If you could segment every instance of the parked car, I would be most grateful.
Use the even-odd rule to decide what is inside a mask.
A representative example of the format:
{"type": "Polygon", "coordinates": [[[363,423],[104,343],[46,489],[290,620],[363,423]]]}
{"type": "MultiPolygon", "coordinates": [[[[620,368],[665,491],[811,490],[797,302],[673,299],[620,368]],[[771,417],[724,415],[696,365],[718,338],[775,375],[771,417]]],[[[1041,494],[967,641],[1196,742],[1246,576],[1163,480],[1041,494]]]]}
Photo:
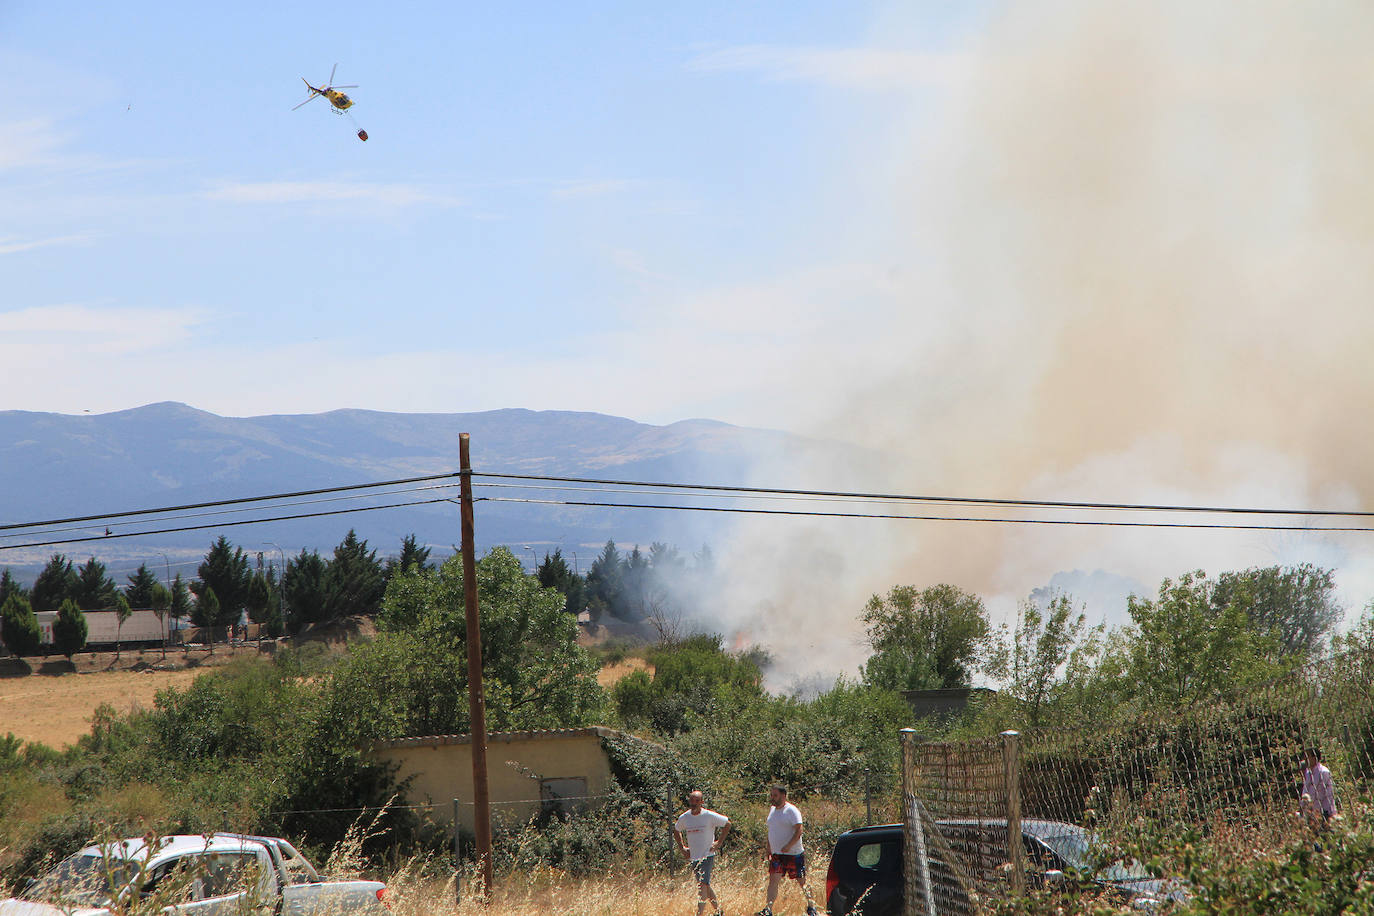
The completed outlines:
{"type": "MultiPolygon", "coordinates": [[[[1085,881],[1139,910],[1157,910],[1164,901],[1178,899],[1184,894],[1178,883],[1149,876],[1142,866],[1119,863],[1095,869],[1091,850],[1096,842],[1091,832],[1077,825],[1043,819],[1023,819],[1021,825],[1027,887],[1063,886],[1072,881],[1085,881]]],[[[903,825],[891,824],[854,829],[838,837],[826,879],[826,902],[831,916],[846,916],[855,910],[866,916],[900,916],[903,900],[903,825]]],[[[946,856],[980,887],[995,887],[1006,880],[1007,823],[1005,819],[944,819],[934,822],[939,835],[927,846],[931,893],[941,912],[970,913],[977,909],[946,856]]]]}
{"type": "Polygon", "coordinates": [[[63,860],[27,886],[18,897],[0,901],[0,916],[108,916],[115,911],[127,912],[145,901],[150,911],[179,916],[240,916],[254,912],[289,916],[387,916],[387,886],[377,881],[328,881],[285,839],[221,833],[210,836],[167,836],[150,843],[138,837],[89,846],[63,860]]]}

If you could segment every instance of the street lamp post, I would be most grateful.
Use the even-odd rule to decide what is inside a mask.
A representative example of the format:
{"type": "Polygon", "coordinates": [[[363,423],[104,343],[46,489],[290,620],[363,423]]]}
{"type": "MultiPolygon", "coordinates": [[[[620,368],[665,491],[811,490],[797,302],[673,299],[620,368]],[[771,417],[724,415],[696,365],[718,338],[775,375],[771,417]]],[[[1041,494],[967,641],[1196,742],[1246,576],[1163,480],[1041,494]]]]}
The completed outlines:
{"type": "MultiPolygon", "coordinates": [[[[164,632],[162,651],[162,657],[165,661],[169,636],[168,625],[168,617],[170,613],[170,607],[162,609],[164,613],[160,614],[164,632]]],[[[164,558],[164,566],[166,577],[166,587],[170,603],[171,597],[171,581],[170,566],[168,558],[164,551],[157,551],[164,558]]]]}
{"type": "MultiPolygon", "coordinates": [[[[284,626],[286,621],[286,603],[284,587],[284,582],[286,570],[286,563],[284,550],[277,543],[270,541],[266,541],[262,543],[275,547],[278,551],[281,558],[281,565],[278,582],[279,596],[279,611],[284,626]]],[[[259,629],[259,648],[261,641],[261,626],[259,629]]]]}

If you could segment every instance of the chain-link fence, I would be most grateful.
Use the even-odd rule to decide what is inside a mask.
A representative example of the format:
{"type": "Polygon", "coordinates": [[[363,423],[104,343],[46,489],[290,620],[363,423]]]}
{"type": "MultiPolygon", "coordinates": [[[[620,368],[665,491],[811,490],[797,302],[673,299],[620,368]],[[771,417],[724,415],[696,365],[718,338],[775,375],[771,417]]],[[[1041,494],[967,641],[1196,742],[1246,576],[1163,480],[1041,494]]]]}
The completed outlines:
{"type": "Polygon", "coordinates": [[[1197,855],[1234,858],[1263,856],[1296,831],[1321,832],[1330,818],[1374,787],[1374,652],[1362,647],[1316,661],[1275,680],[1177,712],[1146,715],[1120,726],[1007,734],[996,739],[928,743],[909,730],[903,734],[907,915],[977,911],[994,898],[1062,879],[1063,871],[1092,874],[1099,886],[1123,888],[1145,875],[1135,860],[1155,860],[1166,873],[1181,866],[1175,855],[1186,840],[1197,855]],[[1321,767],[1305,766],[1309,749],[1321,758],[1321,767]]]}

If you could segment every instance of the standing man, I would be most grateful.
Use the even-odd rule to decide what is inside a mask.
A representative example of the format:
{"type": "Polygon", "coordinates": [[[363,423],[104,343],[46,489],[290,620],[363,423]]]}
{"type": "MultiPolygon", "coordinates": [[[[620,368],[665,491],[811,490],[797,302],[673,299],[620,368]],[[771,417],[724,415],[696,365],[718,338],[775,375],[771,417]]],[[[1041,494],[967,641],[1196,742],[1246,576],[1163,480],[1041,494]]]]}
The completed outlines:
{"type": "Polygon", "coordinates": [[[730,830],[729,818],[703,806],[704,797],[700,790],[694,790],[688,794],[689,809],[678,817],[673,828],[675,837],[684,854],[689,861],[698,885],[699,898],[696,916],[703,916],[707,899],[712,903],[716,916],[721,914],[720,904],[710,884],[715,854],[720,849],[724,839],[730,830]]]}
{"type": "Polygon", "coordinates": [[[1320,813],[1323,827],[1335,815],[1337,810],[1333,780],[1329,769],[1321,763],[1321,754],[1319,748],[1312,746],[1303,751],[1305,764],[1302,775],[1302,795],[1307,796],[1316,812],[1320,813]]]}
{"type": "Polygon", "coordinates": [[[792,877],[799,884],[807,904],[806,916],[818,916],[813,896],[805,882],[805,866],[802,839],[803,819],[799,809],[788,801],[786,786],[779,784],[770,788],[769,795],[770,809],[766,817],[769,853],[767,904],[754,916],[773,916],[772,908],[784,877],[792,877]]]}

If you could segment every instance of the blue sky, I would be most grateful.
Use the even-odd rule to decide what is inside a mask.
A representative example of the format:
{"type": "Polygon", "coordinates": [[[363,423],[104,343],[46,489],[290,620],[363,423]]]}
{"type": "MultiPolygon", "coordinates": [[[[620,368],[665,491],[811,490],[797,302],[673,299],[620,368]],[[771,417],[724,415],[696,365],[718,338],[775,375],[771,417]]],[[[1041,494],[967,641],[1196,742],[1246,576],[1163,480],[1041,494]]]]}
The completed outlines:
{"type": "MultiPolygon", "coordinates": [[[[168,399],[236,417],[357,407],[419,413],[518,407],[593,410],[660,424],[694,416],[829,436],[884,450],[908,492],[1101,501],[1354,509],[1374,501],[1374,444],[1359,421],[1374,396],[1374,181],[1374,82],[1367,78],[1374,14],[1365,2],[1232,4],[1191,0],[1030,0],[1014,4],[890,2],[409,4],[10,3],[0,4],[0,409],[101,413],[168,399]],[[337,63],[369,142],[320,102],[290,110],[337,63]]],[[[1310,560],[1340,569],[1343,601],[1356,612],[1374,592],[1367,534],[1066,532],[985,527],[855,536],[787,529],[848,558],[834,597],[781,569],[821,611],[899,581],[952,581],[1012,601],[1066,570],[1104,570],[1150,587],[1166,575],[1310,560]]],[[[866,488],[848,469],[799,469],[779,456],[758,469],[767,484],[866,488]]],[[[782,543],[772,527],[756,543],[782,543]]]]}
{"type": "Polygon", "coordinates": [[[0,6],[0,78],[8,92],[0,123],[0,354],[15,371],[0,397],[0,409],[103,412],[172,399],[231,416],[358,407],[407,411],[459,411],[510,406],[599,410],[659,423],[697,415],[777,427],[807,423],[807,408],[780,411],[775,367],[759,357],[778,331],[814,345],[849,311],[881,307],[860,290],[840,303],[828,291],[872,269],[883,189],[872,180],[912,112],[940,103],[939,65],[977,26],[963,4],[926,4],[918,17],[884,4],[836,3],[224,4],[11,2],[0,6]],[[320,100],[293,113],[307,78],[319,85],[336,61],[368,143],[320,100]]]}

